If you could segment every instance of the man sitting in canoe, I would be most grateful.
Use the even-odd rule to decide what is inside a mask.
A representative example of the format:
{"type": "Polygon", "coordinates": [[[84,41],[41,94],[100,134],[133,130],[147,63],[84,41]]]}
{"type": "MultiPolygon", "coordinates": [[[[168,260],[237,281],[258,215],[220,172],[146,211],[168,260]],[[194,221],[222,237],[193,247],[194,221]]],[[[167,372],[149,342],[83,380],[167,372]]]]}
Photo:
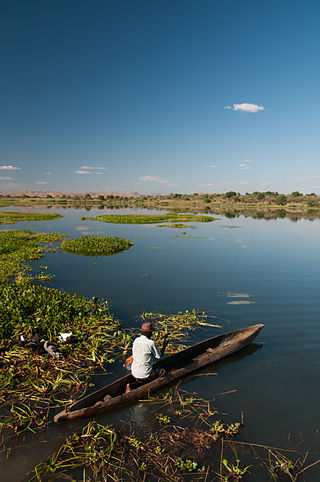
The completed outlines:
{"type": "Polygon", "coordinates": [[[159,359],[163,354],[166,344],[165,342],[160,352],[154,340],[151,339],[154,329],[151,322],[143,322],[140,329],[142,335],[134,340],[132,351],[133,357],[131,368],[131,373],[137,382],[142,384],[147,383],[157,378],[165,376],[166,372],[164,369],[154,368],[153,365],[155,361],[159,359]]]}

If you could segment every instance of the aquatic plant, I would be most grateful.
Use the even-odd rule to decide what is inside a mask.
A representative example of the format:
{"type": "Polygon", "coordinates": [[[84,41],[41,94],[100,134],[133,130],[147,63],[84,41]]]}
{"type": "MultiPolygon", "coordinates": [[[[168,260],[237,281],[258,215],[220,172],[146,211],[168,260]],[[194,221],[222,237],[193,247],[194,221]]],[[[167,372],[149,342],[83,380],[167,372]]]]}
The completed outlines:
{"type": "Polygon", "coordinates": [[[54,249],[52,244],[62,240],[65,236],[54,233],[47,234],[43,233],[36,233],[24,230],[20,230],[18,231],[4,231],[0,232],[0,282],[2,282],[21,271],[22,263],[39,259],[44,252],[51,251],[54,249]],[[43,243],[49,243],[44,246],[43,243]]]}
{"type": "MultiPolygon", "coordinates": [[[[61,406],[84,394],[90,383],[90,376],[97,371],[105,370],[118,359],[122,361],[130,351],[135,334],[134,330],[123,330],[116,319],[110,315],[107,302],[103,300],[97,302],[93,311],[91,301],[80,295],[71,295],[57,290],[34,284],[31,278],[20,275],[15,282],[3,282],[0,286],[0,350],[2,354],[0,361],[0,404],[4,417],[0,430],[8,430],[17,435],[27,430],[34,431],[43,429],[48,422],[48,412],[52,407],[61,406]],[[44,351],[42,340],[47,340],[56,346],[56,351],[61,352],[61,358],[52,358],[44,351]],[[63,344],[60,339],[60,332],[72,332],[72,344],[63,344]]],[[[197,313],[196,310],[175,315],[156,315],[161,332],[155,334],[156,341],[162,344],[165,332],[170,328],[170,344],[168,352],[183,348],[189,330],[201,327],[202,320],[207,318],[206,313],[197,313]]],[[[154,313],[144,313],[141,319],[154,318],[154,313]]]]}
{"type": "Polygon", "coordinates": [[[13,224],[20,221],[41,221],[58,219],[63,217],[62,215],[55,213],[48,213],[26,212],[0,211],[0,224],[13,224]]]}
{"type": "Polygon", "coordinates": [[[173,389],[171,391],[146,401],[167,410],[167,414],[159,414],[157,409],[150,414],[158,424],[159,428],[142,438],[137,435],[129,424],[123,426],[121,430],[117,430],[113,427],[100,425],[95,422],[90,422],[81,431],[68,438],[48,460],[36,466],[32,472],[28,474],[29,482],[36,480],[58,480],[62,478],[78,479],[77,475],[85,470],[87,479],[100,481],[113,480],[120,480],[139,481],[153,479],[181,481],[185,480],[202,481],[204,474],[208,477],[214,475],[214,469],[219,462],[218,457],[212,458],[212,451],[218,443],[204,427],[203,419],[210,419],[216,412],[212,410],[211,402],[202,399],[196,395],[173,389]],[[195,409],[185,408],[184,404],[185,399],[191,399],[195,409]],[[179,407],[185,411],[184,417],[177,415],[179,407]]]}
{"type": "Polygon", "coordinates": [[[195,330],[204,326],[214,328],[221,328],[221,325],[209,323],[207,322],[209,318],[217,318],[205,312],[192,309],[194,310],[188,310],[174,314],[167,314],[152,312],[144,312],[141,316],[141,321],[152,321],[158,331],[154,332],[153,339],[160,345],[161,345],[164,334],[169,334],[169,342],[166,349],[166,353],[172,353],[184,349],[189,338],[190,332],[195,330]]]}
{"type": "Polygon", "coordinates": [[[188,228],[193,229],[197,227],[193,225],[188,225],[181,223],[175,223],[173,224],[161,224],[157,226],[160,227],[174,228],[181,229],[188,228]]]}
{"type": "Polygon", "coordinates": [[[81,218],[84,219],[96,220],[109,223],[126,224],[156,224],[168,222],[173,223],[183,223],[191,221],[192,222],[211,222],[215,220],[215,218],[208,216],[199,216],[194,214],[190,214],[173,212],[169,213],[157,215],[134,214],[122,215],[100,215],[95,217],[81,218]]]}
{"type": "MultiPolygon", "coordinates": [[[[97,481],[120,480],[136,481],[157,480],[181,482],[186,481],[203,481],[207,480],[225,482],[243,480],[251,472],[257,481],[262,466],[275,481],[283,475],[293,482],[297,481],[299,476],[319,462],[306,465],[307,454],[293,462],[284,455],[285,450],[260,445],[261,454],[257,453],[257,444],[244,443],[234,439],[240,429],[240,423],[233,423],[228,426],[238,427],[238,431],[220,430],[218,438],[210,430],[211,426],[229,427],[220,420],[221,415],[215,408],[212,401],[203,399],[196,394],[174,388],[167,392],[150,397],[142,402],[151,404],[153,409],[148,416],[154,427],[153,433],[138,435],[131,424],[123,424],[120,430],[110,425],[106,426],[91,421],[80,431],[67,438],[65,442],[46,460],[37,465],[27,476],[28,482],[47,480],[93,480],[97,481]],[[252,450],[252,456],[248,450],[245,454],[249,466],[242,462],[237,450],[238,444],[243,445],[252,450]]],[[[296,450],[290,451],[299,454],[296,450]]]]}
{"type": "Polygon", "coordinates": [[[108,256],[113,255],[125,250],[129,249],[134,244],[132,241],[117,237],[95,236],[85,236],[69,240],[64,240],[61,245],[61,249],[67,252],[74,254],[89,256],[108,256]]]}
{"type": "Polygon", "coordinates": [[[249,472],[249,468],[252,466],[248,466],[241,468],[240,465],[240,460],[236,459],[235,463],[231,463],[225,458],[223,458],[222,461],[224,467],[227,473],[222,477],[224,481],[229,482],[227,481],[234,480],[240,480],[244,477],[243,476],[248,474],[249,472]]]}
{"type": "Polygon", "coordinates": [[[22,277],[15,283],[5,282],[0,285],[0,349],[2,353],[0,361],[0,399],[2,414],[6,414],[1,429],[11,429],[16,435],[27,430],[39,430],[49,422],[45,415],[50,407],[63,405],[70,402],[72,398],[81,396],[89,385],[91,376],[95,371],[106,370],[115,359],[122,357],[121,340],[117,340],[113,334],[119,330],[119,322],[110,315],[107,302],[97,301],[95,311],[90,310],[93,302],[80,295],[72,295],[56,290],[33,284],[30,279],[22,277]],[[43,348],[42,340],[50,340],[63,355],[58,359],[50,357],[43,348]],[[72,344],[62,344],[59,338],[60,332],[71,332],[73,335],[72,344]],[[43,416],[40,421],[39,414],[43,416]]]}

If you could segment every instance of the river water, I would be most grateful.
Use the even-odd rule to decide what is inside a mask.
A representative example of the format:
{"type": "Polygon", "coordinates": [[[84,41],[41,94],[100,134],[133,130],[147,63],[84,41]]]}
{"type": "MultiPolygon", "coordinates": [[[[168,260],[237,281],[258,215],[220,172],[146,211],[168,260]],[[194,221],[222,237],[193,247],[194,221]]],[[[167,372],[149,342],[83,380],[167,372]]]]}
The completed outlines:
{"type": "MultiPolygon", "coordinates": [[[[214,368],[218,376],[190,378],[183,382],[182,389],[193,391],[206,398],[216,398],[216,407],[228,415],[224,418],[238,422],[243,411],[245,424],[238,438],[247,441],[266,444],[277,447],[295,447],[312,452],[320,452],[319,434],[320,302],[320,258],[319,254],[320,220],[299,220],[295,222],[285,219],[264,220],[241,216],[231,219],[216,215],[217,220],[211,223],[188,223],[195,228],[171,229],[154,225],[119,225],[87,220],[81,221],[81,216],[113,213],[107,210],[50,209],[63,215],[62,219],[45,222],[21,222],[1,229],[28,229],[39,232],[58,232],[72,236],[93,235],[120,236],[134,241],[134,246],[129,250],[114,256],[94,258],[68,254],[61,251],[45,255],[35,266],[46,265],[55,278],[47,285],[73,293],[75,291],[90,297],[97,296],[109,301],[113,313],[127,326],[138,326],[137,316],[144,311],[171,313],[197,308],[217,317],[211,321],[220,325],[222,329],[205,327],[195,334],[198,340],[258,323],[266,325],[251,349],[214,368]],[[218,394],[234,391],[226,396],[218,394]]],[[[85,423],[79,422],[71,424],[52,425],[42,439],[31,440],[28,446],[16,452],[3,463],[1,480],[17,480],[48,454],[67,436],[85,423]]],[[[129,418],[143,430],[149,431],[149,408],[134,406],[126,410],[98,418],[100,423],[110,423],[129,418]]],[[[96,380],[97,386],[105,384],[122,373],[120,368],[112,374],[96,380]]],[[[316,467],[305,475],[305,480],[320,480],[320,470],[316,467]]],[[[126,209],[115,213],[139,213],[145,211],[126,209]]],[[[47,208],[32,208],[32,211],[43,211],[47,208]]]]}

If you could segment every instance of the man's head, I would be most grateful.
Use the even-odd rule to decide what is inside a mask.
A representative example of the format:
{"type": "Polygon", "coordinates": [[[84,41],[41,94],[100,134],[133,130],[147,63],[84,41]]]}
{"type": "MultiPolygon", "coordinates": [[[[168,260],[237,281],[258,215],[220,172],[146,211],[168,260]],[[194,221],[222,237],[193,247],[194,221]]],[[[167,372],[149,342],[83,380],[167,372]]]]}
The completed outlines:
{"type": "Polygon", "coordinates": [[[153,322],[143,322],[141,325],[140,330],[142,335],[144,335],[148,337],[152,337],[151,336],[154,330],[152,323],[153,322]]]}

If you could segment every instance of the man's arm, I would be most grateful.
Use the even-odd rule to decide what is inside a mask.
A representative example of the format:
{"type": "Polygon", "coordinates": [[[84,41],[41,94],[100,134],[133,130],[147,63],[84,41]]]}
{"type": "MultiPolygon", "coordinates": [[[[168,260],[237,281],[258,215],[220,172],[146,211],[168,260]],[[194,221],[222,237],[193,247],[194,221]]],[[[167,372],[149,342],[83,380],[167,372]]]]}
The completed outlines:
{"type": "Polygon", "coordinates": [[[158,348],[154,340],[152,340],[152,349],[151,347],[152,355],[153,355],[155,359],[160,359],[162,354],[161,353],[158,348]]]}

